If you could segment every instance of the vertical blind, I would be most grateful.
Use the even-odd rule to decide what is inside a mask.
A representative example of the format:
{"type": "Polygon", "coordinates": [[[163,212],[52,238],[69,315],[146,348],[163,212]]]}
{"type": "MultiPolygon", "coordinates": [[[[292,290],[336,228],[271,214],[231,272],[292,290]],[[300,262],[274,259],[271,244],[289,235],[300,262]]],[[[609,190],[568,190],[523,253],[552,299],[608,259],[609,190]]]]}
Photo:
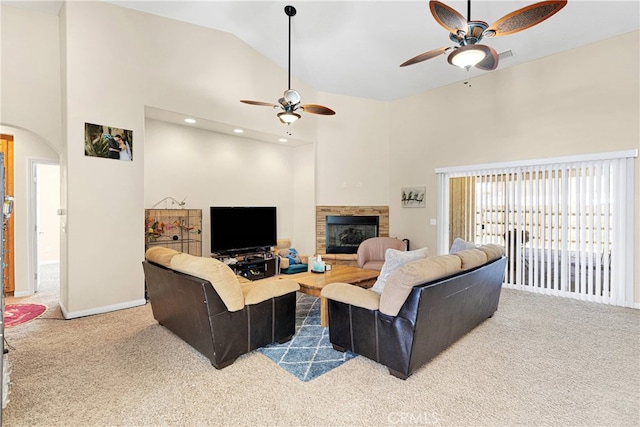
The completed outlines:
{"type": "Polygon", "coordinates": [[[450,243],[457,237],[480,244],[493,243],[504,245],[509,260],[505,274],[505,286],[514,288],[623,306],[633,306],[633,255],[634,205],[633,158],[637,156],[637,150],[522,162],[441,169],[437,169],[440,191],[438,219],[439,229],[439,253],[447,252],[450,243]]]}

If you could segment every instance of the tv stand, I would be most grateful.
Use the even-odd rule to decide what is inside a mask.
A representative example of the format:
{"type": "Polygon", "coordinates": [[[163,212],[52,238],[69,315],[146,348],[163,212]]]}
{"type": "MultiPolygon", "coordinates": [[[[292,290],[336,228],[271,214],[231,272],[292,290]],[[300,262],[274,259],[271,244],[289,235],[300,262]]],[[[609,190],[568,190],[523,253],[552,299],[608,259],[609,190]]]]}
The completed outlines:
{"type": "MultiPolygon", "coordinates": [[[[260,279],[274,276],[276,272],[276,258],[272,256],[271,252],[262,252],[258,253],[239,254],[234,258],[238,261],[233,264],[228,264],[235,274],[246,278],[250,280],[258,280],[260,279]]],[[[219,258],[224,258],[220,255],[212,254],[212,257],[219,258]]]]}

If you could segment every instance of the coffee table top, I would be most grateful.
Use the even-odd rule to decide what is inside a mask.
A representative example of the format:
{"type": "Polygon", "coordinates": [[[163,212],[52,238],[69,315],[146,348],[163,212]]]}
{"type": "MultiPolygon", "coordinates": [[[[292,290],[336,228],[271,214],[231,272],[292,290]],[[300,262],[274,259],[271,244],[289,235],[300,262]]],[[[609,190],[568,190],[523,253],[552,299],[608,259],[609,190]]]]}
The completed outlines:
{"type": "Polygon", "coordinates": [[[380,272],[375,270],[371,270],[350,266],[332,266],[332,269],[322,273],[305,272],[290,275],[287,277],[299,283],[301,287],[318,290],[331,283],[341,282],[356,285],[362,284],[365,287],[370,287],[378,276],[380,272]]]}

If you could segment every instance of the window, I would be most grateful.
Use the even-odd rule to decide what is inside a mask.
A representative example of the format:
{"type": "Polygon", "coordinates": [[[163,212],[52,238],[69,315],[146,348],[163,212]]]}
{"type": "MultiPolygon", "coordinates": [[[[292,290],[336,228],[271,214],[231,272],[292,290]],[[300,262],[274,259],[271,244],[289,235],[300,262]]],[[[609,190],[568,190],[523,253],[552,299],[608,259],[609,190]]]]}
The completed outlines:
{"type": "Polygon", "coordinates": [[[457,236],[479,244],[494,243],[504,245],[509,258],[504,286],[625,306],[633,305],[633,158],[637,156],[637,149],[628,152],[604,153],[595,155],[524,162],[438,169],[441,201],[439,215],[439,252],[446,252],[450,244],[457,236]]]}

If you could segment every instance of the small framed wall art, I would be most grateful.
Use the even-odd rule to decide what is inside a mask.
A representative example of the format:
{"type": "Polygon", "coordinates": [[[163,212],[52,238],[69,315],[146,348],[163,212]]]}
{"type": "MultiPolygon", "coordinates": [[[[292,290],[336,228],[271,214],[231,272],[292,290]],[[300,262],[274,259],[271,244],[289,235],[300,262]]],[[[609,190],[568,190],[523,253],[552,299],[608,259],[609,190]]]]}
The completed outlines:
{"type": "Polygon", "coordinates": [[[85,137],[84,148],[86,156],[107,158],[112,159],[129,161],[133,161],[133,131],[111,126],[101,125],[89,123],[85,123],[85,137]]]}
{"type": "Polygon", "coordinates": [[[402,207],[409,208],[424,208],[426,205],[425,195],[426,193],[426,186],[420,187],[401,187],[401,201],[402,207]]]}

